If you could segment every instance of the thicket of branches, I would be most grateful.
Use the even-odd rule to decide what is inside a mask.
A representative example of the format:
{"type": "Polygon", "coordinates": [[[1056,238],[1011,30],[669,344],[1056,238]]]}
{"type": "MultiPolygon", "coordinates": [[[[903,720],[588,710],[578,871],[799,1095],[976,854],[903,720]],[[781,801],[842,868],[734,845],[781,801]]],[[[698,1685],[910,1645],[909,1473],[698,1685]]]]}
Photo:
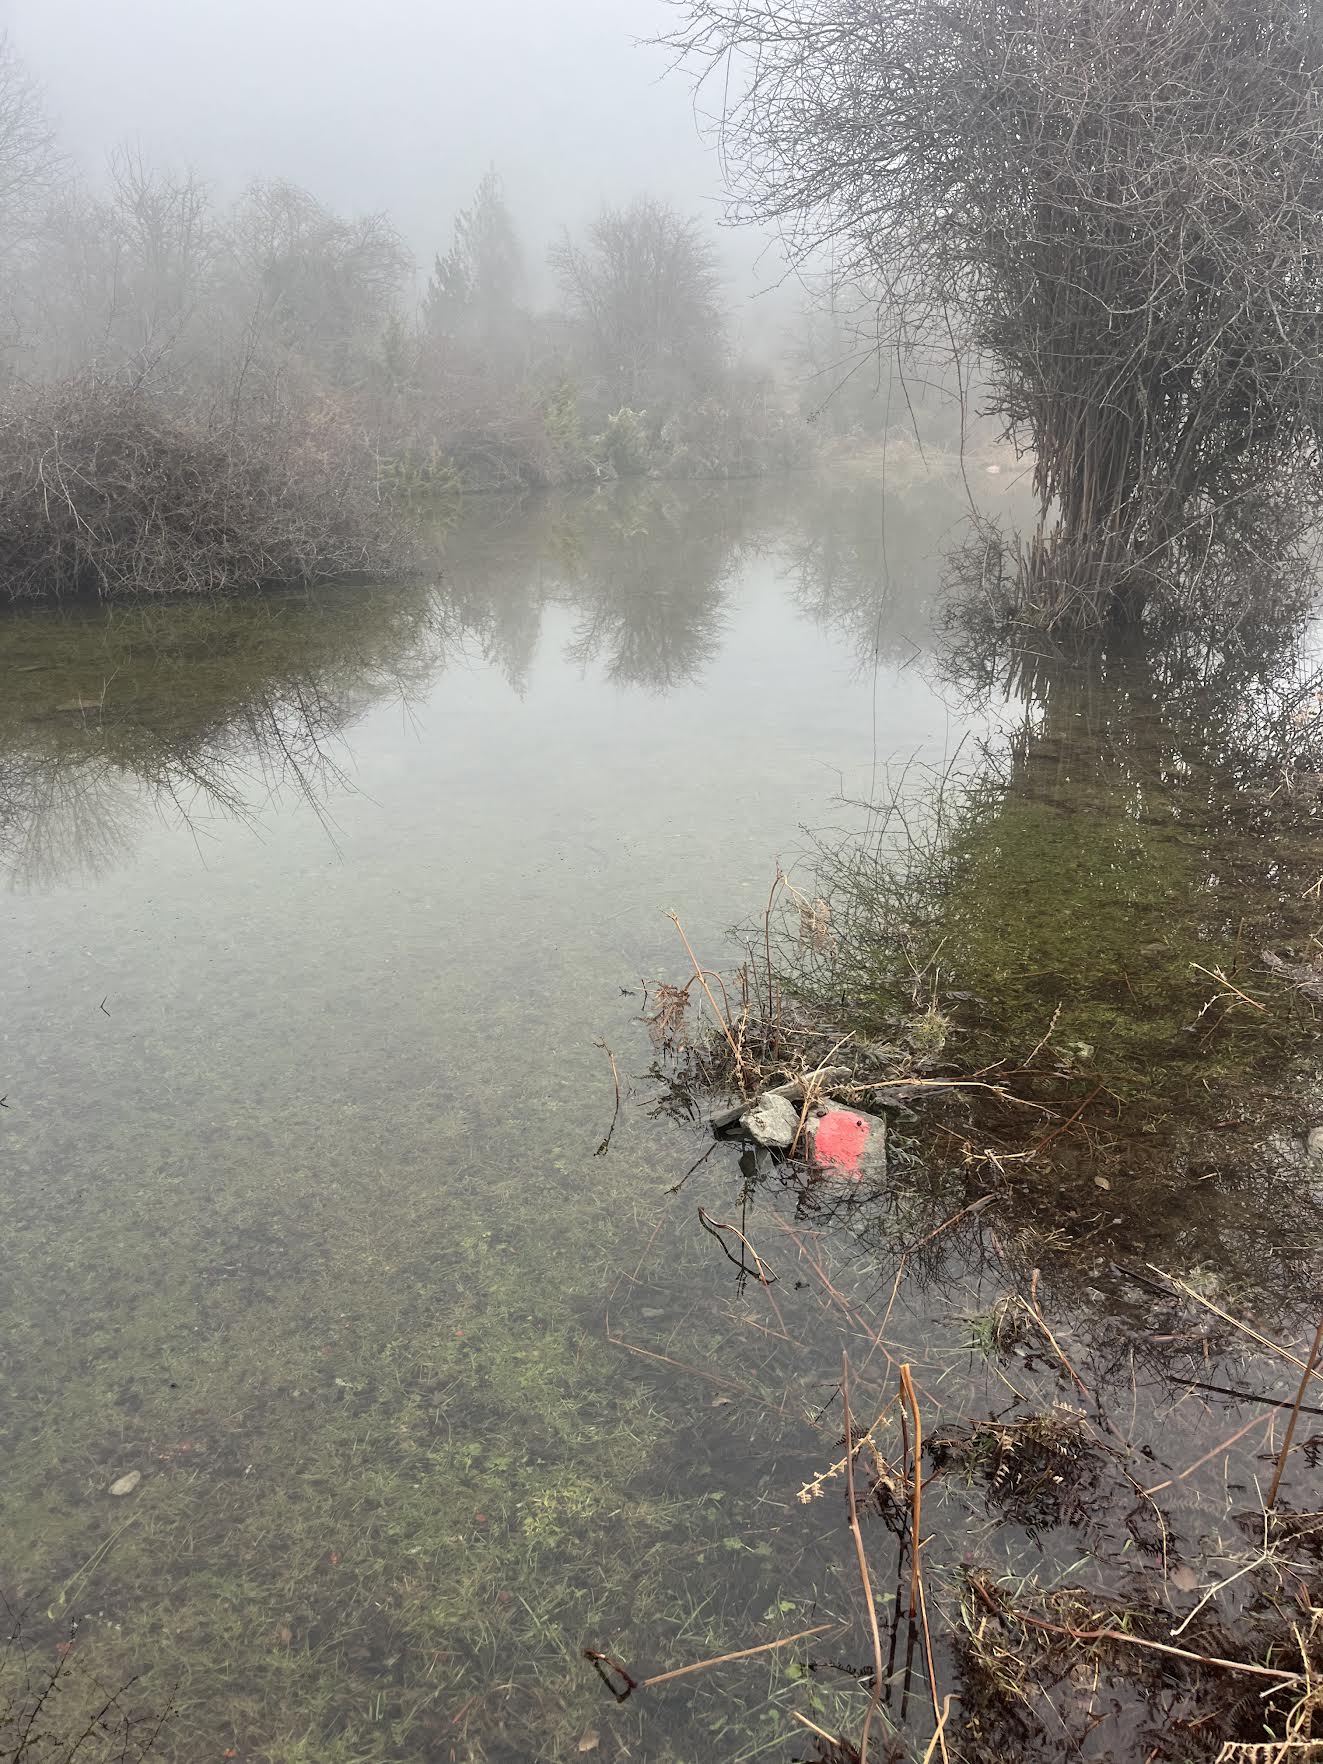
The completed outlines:
{"type": "Polygon", "coordinates": [[[132,384],[89,374],[42,387],[16,390],[0,401],[0,579],[9,597],[225,592],[254,587],[304,584],[407,565],[412,558],[404,530],[375,493],[371,463],[352,434],[330,427],[319,433],[275,425],[202,425],[194,412],[132,384]]]}
{"type": "Polygon", "coordinates": [[[879,283],[897,320],[892,342],[966,349],[984,372],[990,406],[1034,455],[1043,529],[1021,558],[1020,589],[1046,617],[1136,616],[1153,595],[1180,596],[1214,562],[1222,533],[1250,551],[1278,543],[1283,506],[1318,499],[1323,300],[1323,9],[1313,0],[759,0],[681,0],[684,22],[674,40],[721,96],[720,130],[731,184],[744,217],[775,223],[802,260],[831,249],[841,274],[879,283]]]}

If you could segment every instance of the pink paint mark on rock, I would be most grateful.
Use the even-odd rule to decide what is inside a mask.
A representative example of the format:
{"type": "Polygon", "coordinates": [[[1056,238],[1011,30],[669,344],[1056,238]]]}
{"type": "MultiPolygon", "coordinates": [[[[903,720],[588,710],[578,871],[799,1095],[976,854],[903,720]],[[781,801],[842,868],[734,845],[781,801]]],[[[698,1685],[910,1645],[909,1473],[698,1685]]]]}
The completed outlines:
{"type": "Polygon", "coordinates": [[[841,1108],[826,1112],[817,1123],[813,1137],[814,1160],[822,1165],[831,1167],[832,1173],[857,1181],[862,1177],[861,1163],[871,1135],[871,1124],[861,1115],[841,1108]]]}

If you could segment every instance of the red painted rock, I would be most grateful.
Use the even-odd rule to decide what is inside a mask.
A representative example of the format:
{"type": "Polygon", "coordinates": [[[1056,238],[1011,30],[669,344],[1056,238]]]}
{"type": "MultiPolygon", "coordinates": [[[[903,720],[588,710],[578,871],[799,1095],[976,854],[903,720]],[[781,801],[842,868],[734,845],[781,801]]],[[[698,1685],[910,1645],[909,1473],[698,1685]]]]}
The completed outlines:
{"type": "Polygon", "coordinates": [[[887,1168],[886,1141],[886,1123],[881,1117],[831,1104],[821,1104],[811,1111],[809,1118],[809,1158],[825,1175],[852,1181],[885,1177],[887,1168]]]}

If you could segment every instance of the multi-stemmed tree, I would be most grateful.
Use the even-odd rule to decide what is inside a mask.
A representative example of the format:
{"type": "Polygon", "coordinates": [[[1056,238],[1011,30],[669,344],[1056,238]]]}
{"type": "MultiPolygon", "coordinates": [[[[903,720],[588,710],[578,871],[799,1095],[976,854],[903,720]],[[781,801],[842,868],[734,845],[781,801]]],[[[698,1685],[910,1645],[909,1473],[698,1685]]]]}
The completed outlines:
{"type": "Polygon", "coordinates": [[[1020,566],[1019,591],[1047,620],[1135,617],[1155,594],[1179,598],[1226,539],[1238,558],[1269,544],[1323,489],[1318,423],[1323,393],[1323,6],[1316,0],[679,0],[685,18],[674,39],[720,99],[718,127],[738,212],[777,227],[801,260],[832,247],[838,270],[882,285],[899,347],[948,340],[978,360],[990,407],[1033,454],[1043,521],[1020,566]]]}

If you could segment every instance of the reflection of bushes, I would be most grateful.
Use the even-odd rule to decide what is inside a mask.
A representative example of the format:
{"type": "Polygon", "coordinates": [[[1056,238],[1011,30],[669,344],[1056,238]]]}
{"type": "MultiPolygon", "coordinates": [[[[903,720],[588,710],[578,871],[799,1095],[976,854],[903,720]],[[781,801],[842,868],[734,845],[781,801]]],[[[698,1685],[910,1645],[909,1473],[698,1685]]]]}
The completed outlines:
{"type": "Polygon", "coordinates": [[[94,875],[122,856],[141,793],[186,815],[198,801],[224,813],[244,814],[255,774],[270,788],[291,786],[318,801],[340,776],[333,757],[337,738],[363,707],[382,692],[407,692],[437,666],[447,624],[422,586],[327,587],[310,594],[144,604],[59,618],[45,610],[12,617],[7,627],[5,692],[0,702],[0,868],[25,881],[49,879],[81,869],[94,875]]]}
{"type": "Polygon", "coordinates": [[[1197,687],[1180,673],[1162,685],[1136,660],[1114,668],[1104,683],[1041,669],[1023,683],[1033,695],[1027,721],[1000,753],[940,777],[913,773],[901,783],[871,838],[825,849],[817,885],[832,903],[834,942],[801,967],[800,983],[828,998],[845,1001],[861,1028],[884,1036],[923,1003],[944,1001],[975,1064],[1027,1050],[1049,1032],[1057,1052],[1096,1068],[1119,1093],[1179,1096],[1202,1077],[1214,1081],[1272,1052],[1287,1024],[1248,1008],[1200,1010],[1216,986],[1196,970],[1233,969],[1264,944],[1287,944],[1313,927],[1305,890],[1317,875],[1317,831],[1307,805],[1272,798],[1272,786],[1303,752],[1310,732],[1291,721],[1309,701],[1308,684],[1291,675],[1278,686],[1220,675],[1197,687]]]}
{"type": "Polygon", "coordinates": [[[78,1650],[78,1625],[67,1626],[61,1639],[48,1638],[41,1649],[14,1620],[0,1656],[0,1757],[15,1764],[27,1759],[33,1764],[142,1764],[161,1755],[156,1746],[170,1715],[144,1706],[133,1694],[133,1680],[112,1691],[81,1666],[78,1650]]]}

